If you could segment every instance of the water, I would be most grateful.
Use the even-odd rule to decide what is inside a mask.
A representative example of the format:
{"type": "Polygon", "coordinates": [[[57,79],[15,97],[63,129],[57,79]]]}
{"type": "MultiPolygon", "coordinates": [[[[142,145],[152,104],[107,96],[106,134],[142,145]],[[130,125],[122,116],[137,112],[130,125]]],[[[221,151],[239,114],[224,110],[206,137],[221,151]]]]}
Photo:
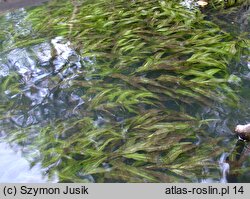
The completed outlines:
{"type": "Polygon", "coordinates": [[[2,11],[11,10],[27,6],[32,6],[39,5],[44,2],[49,1],[47,0],[0,0],[0,12],[2,11]]]}
{"type": "MultiPolygon", "coordinates": [[[[58,88],[58,83],[68,78],[70,79],[74,72],[80,70],[81,66],[78,55],[70,48],[70,42],[60,37],[55,37],[49,41],[26,48],[17,48],[7,53],[2,53],[0,59],[0,77],[3,78],[7,77],[14,72],[18,75],[19,82],[21,85],[22,92],[14,95],[8,88],[5,92],[12,100],[23,105],[23,110],[15,111],[15,116],[7,120],[8,126],[26,127],[32,125],[45,123],[53,119],[58,118],[70,117],[70,115],[76,114],[80,105],[84,103],[82,99],[78,95],[73,92],[66,100],[63,92],[55,96],[55,92],[58,88]],[[62,69],[66,65],[74,65],[72,68],[62,69]]],[[[1,134],[4,135],[0,140],[0,160],[1,164],[0,169],[0,182],[46,182],[48,181],[55,182],[59,181],[56,176],[48,179],[45,169],[38,163],[31,167],[31,162],[27,162],[27,157],[23,157],[24,153],[30,152],[30,149],[18,147],[14,147],[15,149],[4,142],[4,138],[8,133],[1,128],[1,134]]],[[[17,32],[23,32],[24,35],[30,33],[31,27],[27,24],[22,22],[27,14],[25,9],[21,8],[13,13],[7,13],[6,18],[9,23],[13,23],[17,32]]],[[[12,41],[8,39],[8,44],[11,45],[12,41]]],[[[6,124],[1,123],[2,127],[6,124]]]]}
{"type": "MultiPolygon", "coordinates": [[[[74,122],[63,122],[73,118],[81,119],[85,117],[94,117],[93,124],[95,128],[105,128],[108,124],[117,125],[123,129],[122,139],[114,148],[118,148],[127,138],[126,132],[131,127],[125,126],[124,121],[133,114],[120,114],[120,110],[117,110],[117,115],[107,111],[103,114],[102,109],[90,112],[84,105],[93,100],[94,94],[84,99],[85,90],[77,87],[72,91],[71,86],[78,83],[87,88],[99,81],[98,77],[94,77],[88,74],[99,70],[95,57],[90,56],[82,57],[70,40],[62,36],[55,36],[51,38],[47,38],[42,42],[24,47],[13,48],[14,39],[6,24],[12,24],[11,28],[24,37],[34,33],[32,25],[24,21],[28,14],[27,10],[23,8],[6,14],[2,23],[6,35],[4,40],[0,42],[5,44],[0,56],[0,83],[10,76],[18,82],[18,91],[9,86],[4,91],[6,99],[0,99],[10,108],[0,122],[1,129],[0,146],[0,182],[59,182],[63,176],[57,176],[57,167],[61,169],[66,173],[75,168],[63,162],[67,159],[72,164],[88,164],[93,167],[92,163],[87,162],[88,158],[83,152],[76,151],[80,147],[74,139],[71,143],[62,143],[69,137],[74,137],[78,133],[84,133],[81,126],[74,122]],[[46,134],[46,126],[51,123],[52,134],[46,142],[36,143],[36,138],[45,139],[41,136],[46,134]],[[42,154],[43,149],[47,150],[48,154],[42,154]],[[40,148],[33,146],[34,141],[40,148]],[[49,170],[55,171],[50,175],[49,170]],[[78,81],[84,79],[84,83],[78,81]],[[70,146],[76,146],[73,150],[70,146]],[[10,133],[9,129],[14,130],[10,133]],[[44,128],[43,132],[39,131],[44,128]],[[79,163],[78,160],[84,161],[79,163]],[[63,121],[62,125],[59,121],[63,121]],[[62,128],[62,132],[58,132],[62,128]],[[74,128],[71,128],[72,123],[74,128]]],[[[202,173],[213,177],[201,178],[194,176],[187,172],[185,175],[192,176],[194,182],[227,182],[227,176],[230,171],[229,165],[225,161],[227,156],[234,145],[235,137],[233,131],[234,126],[239,123],[247,123],[249,118],[250,96],[248,91],[250,86],[250,63],[248,57],[242,57],[240,61],[230,68],[232,74],[238,75],[243,81],[241,93],[242,111],[218,104],[201,109],[201,114],[202,119],[212,118],[217,120],[210,121],[206,130],[215,139],[221,139],[219,146],[223,149],[216,159],[209,160],[218,166],[217,171],[205,167],[202,173]]],[[[112,163],[104,162],[96,170],[92,171],[93,175],[87,174],[82,170],[75,175],[84,181],[93,182],[98,181],[98,173],[113,171],[112,163]]],[[[102,139],[97,140],[89,136],[90,143],[96,149],[103,144],[102,139]]],[[[194,142],[198,145],[206,144],[206,138],[202,135],[195,138],[194,142]]],[[[192,10],[197,5],[190,1],[183,1],[182,5],[192,10]]],[[[243,182],[249,182],[243,175],[249,175],[249,170],[238,177],[243,182]]],[[[161,180],[166,182],[170,178],[165,174],[165,168],[161,168],[164,172],[161,180]]],[[[237,32],[245,31],[247,27],[239,24],[237,32]]],[[[108,136],[107,146],[112,139],[109,134],[103,131],[104,137],[108,136]]],[[[143,159],[143,152],[138,151],[136,158],[143,159]]],[[[156,156],[152,159],[160,164],[160,157],[156,156]]],[[[249,165],[249,159],[241,166],[245,168],[249,165]]],[[[132,165],[133,161],[129,159],[128,164],[132,165]]],[[[140,106],[142,110],[148,107],[140,106]]],[[[102,158],[105,154],[97,155],[102,158]]],[[[85,124],[86,129],[91,128],[85,124]]],[[[65,178],[67,182],[72,180],[65,178]]],[[[136,177],[131,180],[137,181],[136,177]]],[[[117,132],[112,132],[114,136],[117,132]]],[[[88,153],[98,153],[98,151],[88,153]]],[[[137,163],[139,167],[141,163],[137,163]]]]}
{"type": "MultiPolygon", "coordinates": [[[[31,169],[30,164],[26,159],[26,158],[22,156],[22,151],[21,149],[17,149],[13,150],[13,147],[8,146],[6,143],[0,143],[0,163],[1,161],[0,168],[0,180],[1,182],[10,183],[41,183],[48,182],[48,179],[43,175],[43,171],[42,166],[38,164],[32,167],[31,169]]],[[[56,183],[56,178],[55,181],[56,183]]]]}

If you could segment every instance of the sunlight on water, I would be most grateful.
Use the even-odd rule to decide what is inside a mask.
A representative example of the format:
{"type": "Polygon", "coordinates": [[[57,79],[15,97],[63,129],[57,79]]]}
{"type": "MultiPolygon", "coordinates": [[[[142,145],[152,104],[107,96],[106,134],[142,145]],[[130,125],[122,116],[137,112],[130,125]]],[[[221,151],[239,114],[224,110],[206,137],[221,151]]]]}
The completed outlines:
{"type": "MultiPolygon", "coordinates": [[[[227,177],[229,173],[230,166],[229,165],[226,161],[226,157],[227,158],[229,154],[227,153],[223,153],[220,157],[218,163],[220,170],[220,174],[217,179],[211,178],[206,178],[201,180],[201,183],[228,183],[227,177]]],[[[209,169],[205,168],[204,167],[203,174],[205,174],[209,175],[209,169]]]]}
{"type": "MultiPolygon", "coordinates": [[[[21,151],[20,150],[14,151],[8,144],[4,143],[0,143],[0,163],[1,161],[0,168],[0,182],[9,183],[37,183],[48,182],[48,179],[42,175],[43,170],[42,169],[40,164],[38,164],[30,168],[30,163],[21,155],[21,151]]],[[[55,177],[54,182],[58,181],[55,177]]]]}
{"type": "Polygon", "coordinates": [[[194,1],[192,0],[185,0],[180,3],[180,4],[188,8],[188,9],[192,9],[195,5],[194,1]]]}
{"type": "Polygon", "coordinates": [[[221,170],[222,176],[220,182],[223,183],[227,183],[227,176],[229,172],[229,164],[225,162],[226,159],[228,155],[227,153],[223,153],[220,158],[219,163],[220,168],[221,170]]]}

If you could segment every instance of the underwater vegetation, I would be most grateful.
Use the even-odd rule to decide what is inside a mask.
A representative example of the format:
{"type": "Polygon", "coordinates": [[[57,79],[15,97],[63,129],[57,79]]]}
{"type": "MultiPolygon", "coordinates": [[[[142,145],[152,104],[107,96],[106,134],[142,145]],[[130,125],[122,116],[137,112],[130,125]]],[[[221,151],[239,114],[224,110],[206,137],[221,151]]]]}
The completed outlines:
{"type": "MultiPolygon", "coordinates": [[[[219,145],[223,138],[213,136],[205,130],[212,118],[201,118],[202,110],[220,105],[238,109],[240,100],[237,94],[242,80],[229,72],[229,65],[238,60],[242,55],[249,56],[249,39],[245,36],[236,36],[225,31],[213,22],[206,20],[206,16],[197,5],[189,9],[178,1],[166,0],[135,0],[131,1],[113,0],[83,0],[61,1],[53,0],[42,6],[28,9],[22,12],[16,21],[16,14],[1,16],[0,23],[3,28],[0,32],[0,69],[6,73],[0,73],[0,118],[1,132],[3,139],[23,147],[23,153],[33,166],[39,161],[45,170],[44,175],[51,177],[56,174],[61,182],[197,182],[208,177],[220,181],[218,158],[226,149],[219,145]],[[18,58],[13,61],[10,57],[17,54],[24,57],[21,62],[18,58]],[[45,54],[46,60],[42,60],[41,54],[45,54]],[[27,69],[21,70],[24,65],[27,69]]],[[[219,12],[230,7],[238,8],[245,5],[247,1],[227,1],[213,0],[208,3],[207,12],[219,12]]]]}

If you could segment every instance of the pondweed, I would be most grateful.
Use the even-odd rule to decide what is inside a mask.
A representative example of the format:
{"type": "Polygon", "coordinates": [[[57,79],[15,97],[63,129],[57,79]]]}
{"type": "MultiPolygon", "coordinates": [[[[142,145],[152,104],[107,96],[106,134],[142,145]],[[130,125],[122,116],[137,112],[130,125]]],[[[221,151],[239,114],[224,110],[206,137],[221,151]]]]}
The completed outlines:
{"type": "MultiPolygon", "coordinates": [[[[1,23],[7,22],[4,32],[9,30],[9,34],[0,33],[2,56],[5,57],[16,49],[25,49],[35,62],[35,66],[46,74],[31,84],[23,79],[23,74],[13,72],[1,78],[1,123],[9,141],[24,146],[32,163],[41,162],[49,175],[56,173],[62,182],[184,182],[195,182],[207,177],[218,179],[218,169],[214,173],[208,169],[218,168],[216,159],[224,150],[219,146],[220,138],[212,138],[203,128],[210,121],[200,119],[200,111],[205,107],[211,107],[218,103],[233,107],[238,106],[238,98],[234,88],[240,85],[240,78],[229,73],[228,66],[232,61],[238,59],[247,48],[249,41],[245,38],[237,38],[223,31],[215,24],[206,20],[198,7],[188,9],[182,6],[179,1],[165,0],[158,1],[150,0],[136,0],[132,1],[112,0],[71,1],[52,1],[45,5],[27,10],[26,23],[31,24],[25,34],[19,34],[6,20],[7,16],[1,18],[1,23]],[[48,62],[43,63],[37,49],[47,47],[48,62]],[[41,87],[47,91],[41,100],[28,97],[36,95],[41,87]],[[17,128],[17,116],[22,117],[22,124],[17,128]],[[71,49],[70,53],[64,53],[71,49]],[[60,60],[63,64],[57,64],[60,60]]],[[[219,1],[212,1],[214,6],[221,5],[219,1]]],[[[229,7],[233,4],[228,2],[229,7]]]]}

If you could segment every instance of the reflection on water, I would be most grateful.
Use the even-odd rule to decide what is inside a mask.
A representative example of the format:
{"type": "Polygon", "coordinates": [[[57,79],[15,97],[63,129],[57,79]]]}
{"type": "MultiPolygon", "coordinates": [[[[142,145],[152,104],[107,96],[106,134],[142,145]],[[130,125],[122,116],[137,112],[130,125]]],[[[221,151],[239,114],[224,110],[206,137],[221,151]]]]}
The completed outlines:
{"type": "Polygon", "coordinates": [[[228,163],[226,162],[226,158],[227,158],[229,154],[227,153],[223,153],[220,158],[219,163],[222,175],[220,182],[223,183],[227,183],[227,177],[230,171],[229,172],[230,167],[228,163]]]}
{"type": "MultiPolygon", "coordinates": [[[[0,57],[0,84],[2,79],[11,75],[18,79],[20,92],[14,94],[9,86],[5,91],[6,96],[23,108],[17,110],[13,109],[6,114],[10,116],[0,123],[1,129],[1,134],[9,134],[3,130],[4,125],[12,126],[25,127],[32,125],[41,124],[41,125],[54,119],[70,117],[72,115],[77,114],[84,102],[80,97],[77,90],[68,94],[60,88],[67,88],[68,81],[77,76],[77,73],[81,73],[82,61],[75,51],[71,49],[69,41],[61,37],[57,37],[39,44],[24,48],[16,48],[8,52],[8,46],[12,45],[13,35],[8,35],[8,29],[6,29],[6,38],[3,42],[5,48],[0,57]]],[[[30,140],[25,140],[23,145],[28,145],[22,149],[16,147],[15,151],[8,144],[0,142],[0,182],[37,182],[58,181],[57,177],[52,177],[48,178],[43,176],[46,172],[41,166],[39,162],[30,169],[30,162],[27,161],[27,157],[23,157],[23,154],[27,153],[31,154],[35,152],[29,149],[30,140]]],[[[5,19],[8,23],[13,24],[12,28],[17,32],[24,36],[30,33],[31,27],[23,21],[27,14],[25,9],[19,9],[18,11],[6,14],[5,19]]],[[[33,137],[38,135],[36,131],[30,131],[28,139],[32,140],[33,137]]]]}
{"type": "Polygon", "coordinates": [[[24,7],[25,6],[33,6],[43,4],[41,3],[45,2],[49,0],[0,0],[0,12],[8,10],[10,10],[24,7]]]}
{"type": "MultiPolygon", "coordinates": [[[[57,37],[48,42],[33,46],[29,48],[17,48],[3,55],[0,60],[0,77],[4,78],[13,73],[17,74],[21,90],[18,94],[13,94],[11,90],[6,90],[5,94],[18,103],[22,108],[18,110],[13,109],[7,114],[12,115],[1,124],[10,126],[27,127],[31,125],[41,124],[41,125],[54,119],[65,118],[77,114],[84,102],[78,94],[77,90],[68,94],[61,89],[62,87],[67,88],[67,82],[76,77],[81,68],[80,58],[70,47],[70,43],[61,37],[57,37]]],[[[49,179],[43,176],[44,173],[39,162],[30,169],[30,163],[21,155],[26,151],[17,149],[15,152],[5,143],[0,143],[0,182],[36,182],[59,181],[54,177],[49,179]]],[[[30,131],[29,139],[37,135],[37,132],[30,131]]],[[[26,140],[27,147],[27,151],[32,152],[28,148],[29,140],[26,140]]]]}
{"type": "MultiPolygon", "coordinates": [[[[48,179],[42,175],[43,170],[42,169],[40,164],[35,165],[31,168],[30,169],[30,164],[26,159],[26,158],[22,156],[22,153],[19,148],[14,151],[8,144],[0,142],[0,182],[11,183],[15,182],[16,183],[35,183],[48,182],[48,179]]],[[[58,181],[55,177],[54,182],[58,181]]]]}
{"type": "Polygon", "coordinates": [[[68,97],[64,91],[59,89],[63,87],[66,88],[69,81],[77,76],[77,73],[81,72],[81,61],[78,55],[69,47],[70,43],[61,37],[53,38],[50,43],[44,43],[27,48],[17,49],[11,51],[1,57],[0,64],[2,67],[0,71],[0,76],[5,77],[11,73],[17,73],[20,85],[22,91],[17,94],[12,94],[11,90],[6,90],[5,92],[11,99],[16,100],[26,106],[29,110],[25,110],[16,115],[14,120],[16,125],[21,126],[26,126],[47,120],[55,117],[57,118],[70,116],[72,113],[77,111],[78,105],[83,104],[83,100],[77,94],[77,90],[75,93],[71,93],[68,97]],[[22,117],[26,114],[26,119],[22,117]]]}
{"type": "MultiPolygon", "coordinates": [[[[85,80],[90,80],[86,72],[85,68],[94,71],[94,61],[87,57],[81,57],[72,47],[70,41],[63,37],[56,37],[43,41],[42,43],[23,48],[7,49],[12,45],[14,36],[10,34],[6,34],[3,43],[4,49],[0,56],[0,81],[5,78],[12,75],[16,78],[19,86],[20,92],[14,92],[10,87],[4,91],[7,99],[11,99],[14,103],[13,107],[18,104],[20,110],[11,109],[7,114],[3,121],[0,120],[0,125],[12,128],[19,127],[26,127],[39,124],[41,128],[46,124],[56,119],[65,119],[74,116],[81,118],[84,114],[84,106],[86,101],[81,97],[84,91],[80,89],[70,90],[66,90],[72,85],[72,80],[76,80],[80,76],[85,80]]],[[[21,149],[20,147],[11,147],[7,144],[3,142],[0,143],[0,182],[46,182],[49,180],[54,182],[58,181],[57,177],[46,177],[46,168],[54,167],[61,163],[61,158],[52,165],[41,166],[40,160],[30,160],[37,163],[31,168],[27,157],[22,157],[26,153],[40,153],[28,147],[32,139],[40,134],[34,129],[29,129],[28,135],[20,145],[25,146],[21,149]]],[[[216,119],[208,124],[208,130],[212,134],[224,138],[221,144],[223,147],[229,145],[232,139],[233,131],[232,133],[233,126],[247,116],[250,111],[238,112],[220,106],[215,108],[203,108],[202,119],[212,118],[216,119]],[[235,119],[235,115],[240,116],[235,119]]],[[[7,22],[13,24],[12,28],[23,36],[29,35],[32,31],[32,27],[23,20],[27,15],[25,9],[20,9],[19,11],[7,14],[5,18],[7,22]]],[[[202,179],[201,182],[227,182],[226,177],[229,171],[229,166],[225,161],[227,153],[222,153],[219,160],[212,160],[220,166],[221,175],[218,170],[216,172],[217,179],[212,178],[202,179]]],[[[104,126],[108,122],[104,116],[95,113],[90,114],[97,114],[94,124],[95,127],[104,126]]],[[[74,129],[66,128],[61,136],[64,137],[74,135],[75,131],[80,131],[80,129],[74,129]]],[[[189,9],[195,6],[193,0],[186,0],[181,3],[189,9]]],[[[248,75],[238,75],[245,79],[246,83],[243,89],[249,90],[249,81],[248,75]]],[[[76,153],[72,159],[77,160],[85,157],[81,154],[76,153]]],[[[90,175],[86,176],[82,171],[82,178],[88,178],[92,183],[95,179],[90,175]]],[[[244,105],[249,105],[250,98],[249,94],[245,98],[244,105]]],[[[46,146],[51,152],[51,158],[54,158],[53,146],[46,146]]],[[[70,147],[63,145],[63,153],[70,151],[70,147]]],[[[212,172],[208,168],[204,168],[204,174],[210,175],[212,172]]],[[[104,163],[104,167],[106,170],[110,169],[108,163],[104,163]]],[[[117,121],[121,124],[124,119],[116,117],[117,121]]],[[[7,135],[9,132],[2,130],[3,135],[7,135]]],[[[242,95],[247,95],[248,91],[244,91],[242,95]]],[[[59,134],[53,137],[57,141],[59,134]]],[[[98,144],[95,140],[91,140],[94,144],[98,144]]],[[[138,153],[139,159],[142,154],[138,153]]],[[[8,33],[7,28],[4,32],[8,33]]],[[[56,144],[60,144],[59,140],[56,144]]]]}

